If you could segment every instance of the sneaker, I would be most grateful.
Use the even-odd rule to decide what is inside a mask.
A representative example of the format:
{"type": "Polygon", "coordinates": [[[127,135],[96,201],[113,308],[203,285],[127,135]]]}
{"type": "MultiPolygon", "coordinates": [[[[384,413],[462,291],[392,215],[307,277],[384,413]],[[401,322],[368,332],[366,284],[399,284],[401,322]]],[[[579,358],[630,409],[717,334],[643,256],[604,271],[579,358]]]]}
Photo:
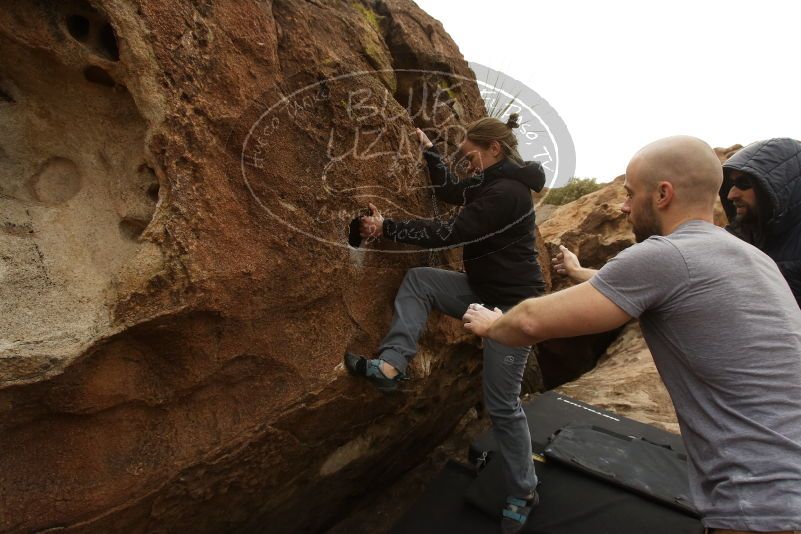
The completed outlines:
{"type": "Polygon", "coordinates": [[[529,515],[534,507],[539,504],[539,498],[538,494],[535,490],[530,498],[524,499],[512,497],[508,497],[502,513],[501,530],[503,534],[515,534],[521,531],[524,527],[529,515]]]}
{"type": "Polygon", "coordinates": [[[399,382],[406,377],[401,373],[392,378],[385,376],[380,368],[381,359],[367,359],[361,356],[346,351],[344,359],[345,366],[352,375],[365,377],[370,382],[378,389],[383,392],[392,392],[397,390],[399,382]]]}

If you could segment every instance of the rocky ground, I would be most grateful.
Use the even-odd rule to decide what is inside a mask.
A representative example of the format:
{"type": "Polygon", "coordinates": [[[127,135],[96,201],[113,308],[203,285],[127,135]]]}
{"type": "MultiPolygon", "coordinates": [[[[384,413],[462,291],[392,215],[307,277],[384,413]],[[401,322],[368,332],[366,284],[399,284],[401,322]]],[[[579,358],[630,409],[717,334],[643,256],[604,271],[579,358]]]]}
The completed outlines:
{"type": "Polygon", "coordinates": [[[351,504],[351,510],[347,517],[325,532],[329,534],[383,534],[389,531],[392,526],[418,498],[444,465],[450,460],[468,464],[467,454],[469,445],[473,439],[490,429],[490,422],[486,415],[479,415],[474,407],[463,418],[450,436],[427,456],[422,463],[415,467],[386,489],[364,497],[351,504]]]}

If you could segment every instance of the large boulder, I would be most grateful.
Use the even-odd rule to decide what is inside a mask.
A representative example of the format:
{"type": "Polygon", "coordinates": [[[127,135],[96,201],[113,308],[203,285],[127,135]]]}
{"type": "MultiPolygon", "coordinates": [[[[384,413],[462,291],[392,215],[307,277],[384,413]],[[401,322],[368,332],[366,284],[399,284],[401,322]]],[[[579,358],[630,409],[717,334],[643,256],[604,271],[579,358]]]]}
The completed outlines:
{"type": "MultiPolygon", "coordinates": [[[[559,253],[559,245],[563,245],[575,253],[584,266],[598,269],[620,251],[634,243],[634,236],[625,215],[619,209],[626,197],[623,185],[624,176],[620,176],[604,187],[567,204],[557,207],[539,227],[544,258],[552,258],[559,253]]],[[[609,332],[565,339],[548,340],[538,345],[538,362],[545,387],[553,388],[575,379],[594,368],[599,358],[618,334],[619,330],[609,332]]],[[[570,279],[555,272],[549,263],[542,261],[542,265],[547,274],[552,290],[556,291],[573,285],[570,279]]]]}
{"type": "MultiPolygon", "coordinates": [[[[626,195],[623,185],[626,176],[619,176],[599,190],[581,197],[554,210],[548,219],[539,226],[544,243],[552,257],[559,253],[559,244],[564,245],[578,256],[583,266],[597,269],[603,266],[607,260],[635,242],[630,223],[620,209],[626,195]]],[[[552,272],[553,290],[561,289],[573,285],[570,279],[552,272]]]]}
{"type": "Polygon", "coordinates": [[[346,247],[348,222],[371,200],[384,210],[430,216],[434,209],[413,140],[413,126],[451,131],[485,113],[473,75],[440,24],[407,0],[304,2],[290,0],[201,2],[82,0],[32,2],[8,0],[0,16],[0,248],[0,531],[34,531],[63,528],[92,532],[217,531],[241,528],[279,533],[317,530],[334,520],[352,498],[381,487],[420,460],[480,397],[478,347],[453,321],[433,316],[406,395],[387,398],[346,374],[340,363],[346,348],[370,354],[389,325],[393,296],[407,268],[434,262],[458,264],[458,256],[421,253],[358,251],[346,247]],[[446,94],[446,106],[426,97],[446,94]]]}

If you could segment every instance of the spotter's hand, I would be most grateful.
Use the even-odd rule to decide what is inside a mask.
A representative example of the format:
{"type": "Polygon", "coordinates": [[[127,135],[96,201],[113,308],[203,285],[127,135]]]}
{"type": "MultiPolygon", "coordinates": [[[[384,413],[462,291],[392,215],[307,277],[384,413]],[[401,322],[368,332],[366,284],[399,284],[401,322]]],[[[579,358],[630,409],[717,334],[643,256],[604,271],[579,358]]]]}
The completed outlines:
{"type": "Polygon", "coordinates": [[[376,207],[371,202],[369,206],[371,213],[369,216],[364,216],[360,218],[360,228],[359,226],[360,236],[364,239],[372,238],[375,239],[380,238],[383,234],[384,218],[376,207]]]}
{"type": "Polygon", "coordinates": [[[566,275],[573,278],[581,268],[581,266],[577,256],[564,246],[560,245],[559,247],[560,251],[552,260],[552,264],[557,273],[561,275],[566,275]]]}
{"type": "Polygon", "coordinates": [[[479,304],[474,303],[470,304],[462,319],[464,323],[464,328],[468,331],[473,333],[481,337],[485,337],[489,329],[496,321],[502,317],[503,313],[497,306],[493,311],[479,304]]]}

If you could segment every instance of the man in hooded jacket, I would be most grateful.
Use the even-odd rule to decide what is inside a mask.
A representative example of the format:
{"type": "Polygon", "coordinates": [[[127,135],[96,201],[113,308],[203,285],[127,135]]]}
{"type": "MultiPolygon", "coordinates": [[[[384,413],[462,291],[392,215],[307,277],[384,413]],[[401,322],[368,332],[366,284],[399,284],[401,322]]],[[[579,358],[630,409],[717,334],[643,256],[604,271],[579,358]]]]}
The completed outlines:
{"type": "Polygon", "coordinates": [[[801,142],[787,138],[776,138],[753,143],[739,151],[723,164],[724,181],[719,194],[729,221],[728,230],[761,250],[774,260],[791,289],[797,302],[801,305],[801,142]]]}

